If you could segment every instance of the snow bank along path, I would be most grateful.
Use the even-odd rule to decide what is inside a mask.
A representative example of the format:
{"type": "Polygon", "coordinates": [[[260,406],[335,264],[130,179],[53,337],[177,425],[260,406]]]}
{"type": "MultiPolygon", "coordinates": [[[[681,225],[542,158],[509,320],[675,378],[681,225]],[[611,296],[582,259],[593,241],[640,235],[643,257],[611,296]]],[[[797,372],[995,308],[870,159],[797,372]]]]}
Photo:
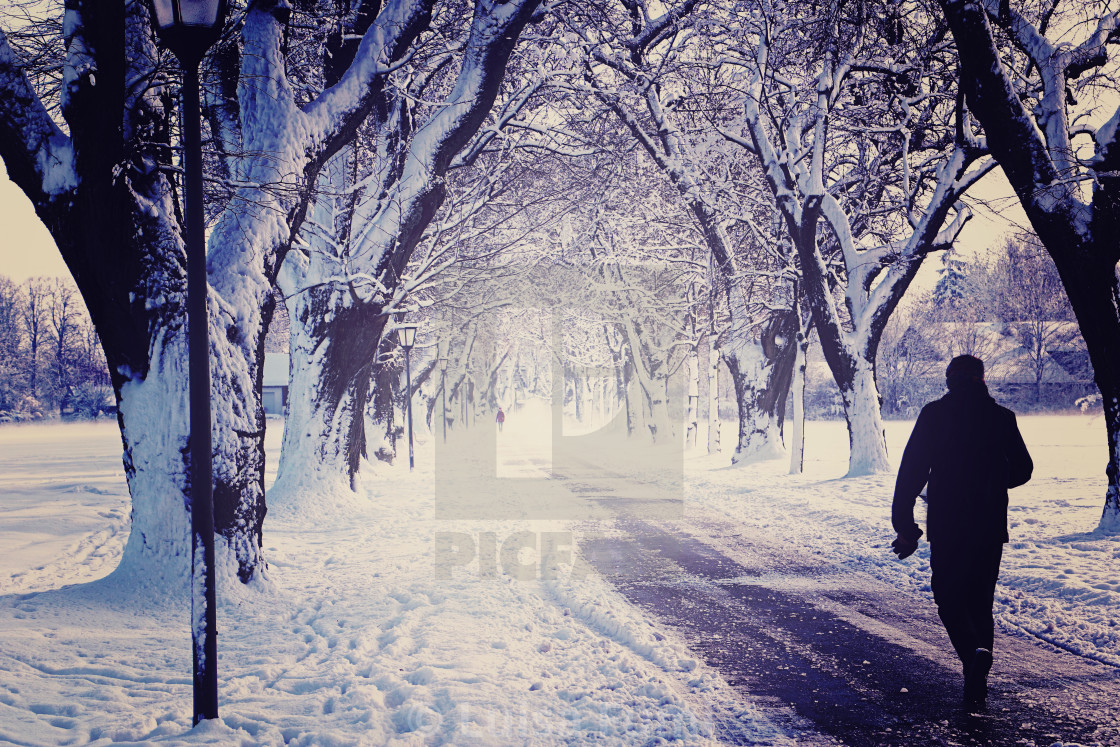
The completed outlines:
{"type": "MultiPolygon", "coordinates": [[[[740,740],[771,744],[792,741],[664,629],[651,623],[577,562],[558,565],[552,578],[482,578],[477,557],[446,579],[435,578],[435,536],[440,532],[502,540],[520,532],[565,534],[566,522],[434,521],[430,444],[419,445],[416,473],[386,468],[367,480],[362,499],[335,512],[327,495],[310,510],[273,506],[265,527],[272,586],[224,592],[219,615],[223,719],[191,730],[189,656],[184,596],[124,578],[88,583],[112,570],[127,532],[128,505],[115,424],[0,427],[0,740],[21,744],[101,744],[139,742],[170,744],[456,744],[717,742],[734,731],[740,740]]],[[[1103,661],[1119,664],[1120,538],[1093,535],[1103,493],[1101,423],[1087,417],[1039,417],[1019,421],[1037,464],[1033,483],[1012,493],[1012,535],[997,600],[999,625],[1103,661]]],[[[789,478],[780,461],[724,470],[722,457],[693,456],[689,461],[686,514],[690,505],[757,526],[774,537],[929,597],[927,550],[900,564],[888,553],[891,476],[845,480],[847,439],[842,423],[812,423],[809,430],[807,474],[789,478]]],[[[887,423],[891,455],[897,461],[911,424],[887,423]]],[[[514,412],[507,424],[504,443],[533,447],[514,412]]],[[[280,423],[270,420],[269,454],[278,453],[280,423]]]]}
{"type": "MultiPolygon", "coordinates": [[[[148,743],[167,744],[425,745],[430,744],[654,744],[669,741],[714,745],[729,731],[745,742],[792,743],[671,636],[627,604],[598,577],[568,563],[521,579],[480,577],[477,562],[437,579],[433,554],[437,532],[507,537],[519,532],[565,534],[565,522],[433,521],[430,445],[420,447],[417,472],[389,468],[367,481],[364,497],[331,511],[329,496],[308,501],[308,507],[273,506],[266,524],[266,552],[271,564],[270,585],[222,591],[219,618],[221,720],[190,728],[190,654],[185,595],[115,575],[88,583],[112,569],[126,533],[127,499],[119,464],[119,437],[112,422],[78,426],[40,426],[0,429],[0,717],[0,742],[35,745],[148,743]]],[[[280,421],[270,421],[270,452],[278,452],[280,421]]]]}
{"type": "MultiPolygon", "coordinates": [[[[1020,416],[1019,425],[1036,466],[1030,483],[1010,492],[1009,525],[1011,541],[1004,552],[995,606],[997,622],[1005,631],[1034,637],[1080,655],[1120,667],[1120,536],[1095,532],[1103,503],[1106,456],[1103,419],[1091,416],[1020,416]]],[[[740,469],[722,469],[712,456],[690,461],[689,498],[696,505],[758,528],[771,537],[823,557],[842,571],[864,571],[900,587],[909,587],[933,603],[929,582],[929,545],[923,541],[917,554],[900,563],[890,551],[889,543],[893,536],[889,516],[894,474],[845,479],[847,436],[842,422],[811,423],[807,436],[805,475],[786,476],[784,463],[771,462],[740,469]]],[[[913,422],[887,422],[888,445],[895,469],[913,422]]],[[[920,501],[916,512],[919,523],[925,525],[920,501]]]]}

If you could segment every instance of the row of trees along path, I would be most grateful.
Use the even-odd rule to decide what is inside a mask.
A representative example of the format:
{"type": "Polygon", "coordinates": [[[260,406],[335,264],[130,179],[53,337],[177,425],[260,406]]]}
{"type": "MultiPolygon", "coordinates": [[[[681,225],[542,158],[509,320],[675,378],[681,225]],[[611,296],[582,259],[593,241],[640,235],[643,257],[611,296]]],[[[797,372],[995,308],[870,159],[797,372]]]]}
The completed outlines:
{"type": "MultiPolygon", "coordinates": [[[[490,0],[255,0],[239,5],[205,66],[204,106],[209,148],[209,271],[216,522],[227,567],[247,582],[263,570],[264,473],[262,379],[265,336],[279,301],[288,307],[292,367],[288,430],[273,503],[355,482],[367,449],[366,412],[393,311],[417,308],[462,247],[482,276],[505,248],[551,239],[605,282],[625,282],[627,258],[611,251],[646,243],[635,220],[627,237],[607,203],[586,211],[561,196],[580,174],[591,184],[610,171],[619,197],[625,172],[667,188],[655,194],[671,217],[658,277],[679,279],[685,320],[643,337],[637,324],[620,322],[607,347],[626,364],[653,438],[675,437],[661,421],[669,350],[707,336],[733,374],[739,414],[736,460],[771,456],[799,438],[783,421],[791,391],[796,405],[808,332],[815,327],[850,426],[850,475],[888,470],[874,367],[883,330],[926,255],[952,246],[970,215],[965,193],[988,171],[1001,167],[1059,272],[1085,339],[1103,399],[1109,452],[1103,529],[1120,529],[1120,245],[1116,244],[1120,111],[1092,128],[1084,115],[1115,91],[1113,43],[1120,15],[1099,2],[1041,9],[993,0],[943,0],[931,8],[898,2],[787,4],[765,0],[727,5],[681,0],[659,9],[627,0],[594,5],[490,0]],[[557,228],[576,219],[597,221],[595,230],[557,228]]],[[[0,157],[58,244],[99,334],[119,407],[134,525],[121,565],[152,576],[184,574],[188,557],[184,257],[180,217],[174,61],[158,50],[144,2],[73,0],[62,13],[9,12],[0,35],[0,157]]],[[[494,372],[509,358],[496,351],[494,372]]]]}

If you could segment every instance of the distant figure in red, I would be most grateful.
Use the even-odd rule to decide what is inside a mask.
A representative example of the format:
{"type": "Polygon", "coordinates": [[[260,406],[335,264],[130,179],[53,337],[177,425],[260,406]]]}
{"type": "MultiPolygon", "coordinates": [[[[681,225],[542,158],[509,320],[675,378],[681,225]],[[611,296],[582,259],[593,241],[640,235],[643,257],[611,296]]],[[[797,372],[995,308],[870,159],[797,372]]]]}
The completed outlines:
{"type": "Polygon", "coordinates": [[[502,408],[499,406],[496,418],[497,426],[500,433],[502,431],[505,418],[505,414],[502,408]]]}

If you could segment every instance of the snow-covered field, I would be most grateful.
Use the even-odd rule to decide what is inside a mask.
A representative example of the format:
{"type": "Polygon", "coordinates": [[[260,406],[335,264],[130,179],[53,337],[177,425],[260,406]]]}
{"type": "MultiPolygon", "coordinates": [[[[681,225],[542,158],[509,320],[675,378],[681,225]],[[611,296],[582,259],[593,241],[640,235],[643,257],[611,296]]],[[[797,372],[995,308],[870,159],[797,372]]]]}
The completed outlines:
{"type": "MultiPolygon", "coordinates": [[[[184,595],[109,575],[126,537],[128,509],[115,423],[0,427],[0,742],[49,745],[148,742],[167,744],[643,744],[679,740],[692,744],[713,743],[731,721],[762,744],[791,742],[689,651],[673,633],[651,623],[568,552],[579,538],[567,521],[435,520],[431,441],[417,445],[417,472],[383,467],[365,481],[362,500],[341,509],[273,507],[264,526],[271,585],[224,591],[218,614],[222,719],[190,729],[190,644],[184,595]],[[547,563],[530,547],[547,543],[554,548],[547,563]]],[[[1113,618],[1120,607],[1120,538],[1093,535],[1103,494],[1104,434],[1100,420],[1071,416],[1019,420],[1036,462],[1035,480],[1012,493],[1012,543],[1007,550],[997,604],[1000,625],[1120,665],[1120,630],[1113,618]]],[[[717,516],[766,528],[771,535],[928,596],[928,549],[901,564],[888,552],[891,476],[844,480],[847,439],[842,423],[812,423],[809,430],[807,474],[790,478],[781,462],[726,469],[723,459],[698,454],[686,460],[685,516],[717,516]]],[[[549,427],[540,413],[512,412],[497,449],[500,476],[532,472],[549,427]]],[[[911,424],[889,423],[888,434],[896,460],[911,424]]],[[[281,421],[270,420],[269,455],[278,453],[281,421]]]]}
{"type": "MultiPolygon", "coordinates": [[[[417,472],[388,468],[366,481],[368,500],[339,511],[272,508],[265,527],[272,587],[225,591],[219,609],[221,721],[190,729],[190,646],[184,597],[117,578],[82,584],[110,571],[123,545],[127,505],[115,423],[0,428],[0,742],[41,745],[138,743],[347,745],[657,743],[658,739],[714,743],[721,720],[734,719],[767,743],[788,741],[666,632],[646,621],[596,576],[565,562],[549,572],[481,578],[477,562],[442,579],[436,569],[437,536],[494,533],[499,545],[523,532],[564,542],[567,524],[541,521],[478,522],[433,520],[431,444],[419,447],[417,472]]],[[[281,422],[269,420],[268,446],[277,453],[281,422]]],[[[504,435],[511,442],[524,436],[512,422],[504,435]]],[[[514,559],[532,569],[533,551],[514,559]]]]}

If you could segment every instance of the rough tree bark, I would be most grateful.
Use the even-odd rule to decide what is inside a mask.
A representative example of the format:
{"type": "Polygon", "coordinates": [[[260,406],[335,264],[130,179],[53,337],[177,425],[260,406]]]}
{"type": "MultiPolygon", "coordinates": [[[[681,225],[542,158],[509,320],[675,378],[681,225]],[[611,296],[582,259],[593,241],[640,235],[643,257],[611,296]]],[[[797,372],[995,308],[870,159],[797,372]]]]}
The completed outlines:
{"type": "Polygon", "coordinates": [[[707,411],[708,425],[707,448],[709,454],[721,452],[721,423],[719,411],[719,372],[720,354],[714,343],[715,337],[713,332],[708,338],[709,347],[708,364],[708,392],[707,411]]]}
{"type": "Polygon", "coordinates": [[[694,348],[688,352],[686,360],[686,391],[687,401],[685,419],[686,428],[685,445],[686,449],[693,449],[697,446],[699,424],[698,409],[700,368],[698,350],[694,348]]]}
{"type": "Polygon", "coordinates": [[[785,311],[781,313],[773,313],[758,332],[757,342],[752,340],[750,345],[742,345],[732,340],[725,340],[720,347],[731,375],[739,406],[739,441],[732,461],[736,463],[784,456],[783,432],[786,409],[794,369],[798,323],[796,311],[785,311]]]}
{"type": "Polygon", "coordinates": [[[798,306],[798,327],[793,375],[791,386],[791,401],[790,412],[792,421],[790,429],[790,474],[802,474],[804,466],[805,427],[806,416],[805,401],[807,359],[810,342],[811,321],[798,306]]]}
{"type": "Polygon", "coordinates": [[[669,381],[667,356],[657,345],[656,321],[646,325],[631,317],[625,317],[619,323],[626,338],[633,392],[628,394],[632,407],[640,411],[646,434],[656,443],[667,443],[673,436],[672,422],[668,407],[668,389],[669,381]]]}

